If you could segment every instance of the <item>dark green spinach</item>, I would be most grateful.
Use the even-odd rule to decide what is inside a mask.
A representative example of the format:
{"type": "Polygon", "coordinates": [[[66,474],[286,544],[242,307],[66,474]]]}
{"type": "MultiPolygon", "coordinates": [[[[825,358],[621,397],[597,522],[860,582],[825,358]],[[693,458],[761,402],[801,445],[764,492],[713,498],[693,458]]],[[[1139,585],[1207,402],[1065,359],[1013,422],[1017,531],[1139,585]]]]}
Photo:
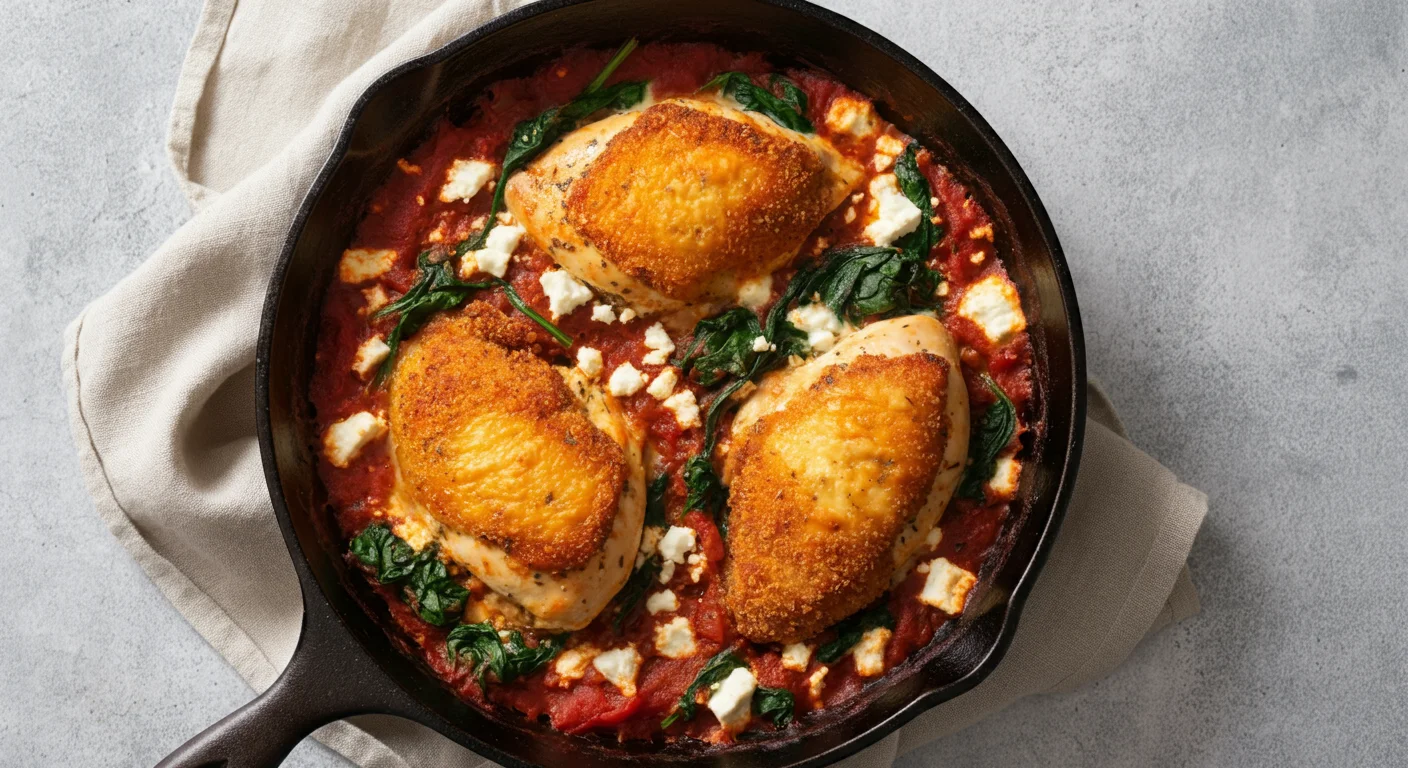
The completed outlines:
{"type": "Polygon", "coordinates": [[[749,76],[740,72],[723,72],[708,82],[699,90],[706,90],[717,87],[724,94],[738,102],[745,110],[762,113],[783,127],[803,133],[814,133],[814,127],[807,117],[807,96],[795,83],[784,77],[775,75],[771,78],[771,85],[779,89],[783,96],[776,95],[766,88],[755,84],[749,76]]]}
{"type": "Polygon", "coordinates": [[[506,684],[536,671],[559,654],[565,647],[568,635],[564,634],[543,638],[536,647],[529,647],[520,631],[510,631],[506,640],[501,641],[499,633],[488,621],[470,624],[460,624],[450,631],[446,640],[446,652],[451,662],[465,658],[469,659],[472,671],[477,675],[481,689],[486,687],[486,674],[491,671],[500,684],[506,684]]]}
{"type": "Polygon", "coordinates": [[[420,554],[405,586],[408,602],[416,609],[419,616],[427,622],[437,626],[444,626],[457,621],[462,613],[469,594],[468,590],[451,578],[445,565],[438,557],[436,549],[433,545],[420,554]]]}
{"type": "Polygon", "coordinates": [[[754,714],[770,719],[775,727],[780,729],[785,727],[792,722],[795,706],[795,700],[793,694],[788,690],[780,688],[771,688],[759,686],[754,693],[752,701],[752,710],[754,714]]]}
{"type": "Polygon", "coordinates": [[[349,544],[350,551],[359,561],[372,570],[379,583],[390,584],[410,575],[417,561],[416,553],[412,547],[394,534],[388,525],[376,523],[366,526],[349,544]]]}
{"type": "Polygon", "coordinates": [[[1014,405],[989,374],[983,373],[980,378],[996,399],[985,411],[970,439],[969,452],[969,463],[956,491],[959,498],[985,498],[984,484],[994,475],[997,457],[1010,441],[1016,429],[1016,415],[1014,405]]]}
{"type": "Polygon", "coordinates": [[[670,525],[667,520],[667,496],[671,477],[666,473],[662,473],[652,480],[647,489],[647,500],[644,521],[645,525],[662,528],[666,528],[670,525]]]}

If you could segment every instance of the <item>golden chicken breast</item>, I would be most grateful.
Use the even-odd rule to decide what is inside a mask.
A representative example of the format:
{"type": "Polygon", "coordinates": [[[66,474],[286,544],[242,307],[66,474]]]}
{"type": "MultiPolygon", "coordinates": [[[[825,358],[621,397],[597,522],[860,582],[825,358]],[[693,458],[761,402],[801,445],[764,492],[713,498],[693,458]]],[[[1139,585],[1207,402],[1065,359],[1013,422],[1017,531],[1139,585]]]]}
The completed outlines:
{"type": "Polygon", "coordinates": [[[936,318],[912,316],[877,322],[842,339],[830,352],[767,378],[740,409],[732,428],[733,446],[724,475],[730,486],[730,558],[726,566],[726,603],[741,634],[755,642],[792,642],[807,638],[874,601],[891,585],[893,574],[903,571],[944,510],[961,474],[968,443],[968,402],[954,343],[936,318]]]}
{"type": "Polygon", "coordinates": [[[617,401],[575,369],[555,368],[526,350],[528,332],[488,305],[474,303],[463,312],[437,317],[404,347],[392,380],[389,412],[392,443],[398,478],[393,494],[393,515],[410,522],[423,541],[438,541],[445,552],[499,594],[528,611],[536,626],[573,628],[587,625],[627,579],[642,528],[644,475],[640,436],[633,433],[617,401]]]}
{"type": "Polygon", "coordinates": [[[732,299],[743,282],[773,271],[790,260],[810,232],[858,184],[863,170],[821,139],[782,128],[765,117],[701,98],[670,99],[641,110],[618,114],[576,130],[507,182],[506,206],[538,244],[571,274],[642,312],[677,311],[694,302],[732,299]]]}

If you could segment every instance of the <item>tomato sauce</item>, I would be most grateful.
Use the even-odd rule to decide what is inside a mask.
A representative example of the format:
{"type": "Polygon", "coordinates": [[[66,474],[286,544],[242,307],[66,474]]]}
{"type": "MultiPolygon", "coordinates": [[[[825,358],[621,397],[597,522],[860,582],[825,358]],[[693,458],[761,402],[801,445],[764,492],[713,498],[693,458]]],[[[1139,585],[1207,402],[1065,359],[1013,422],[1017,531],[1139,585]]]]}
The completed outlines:
{"type": "MultiPolygon", "coordinates": [[[[373,585],[386,600],[406,651],[416,654],[459,695],[477,704],[505,706],[531,719],[546,716],[556,728],[569,733],[604,731],[623,739],[660,739],[660,723],[704,664],[719,651],[731,648],[748,662],[760,685],[791,690],[799,718],[807,711],[844,702],[879,677],[861,677],[850,654],[830,665],[817,692],[810,681],[823,665],[813,657],[803,672],[784,667],[779,646],[750,644],[735,634],[723,602],[722,567],[727,547],[715,521],[700,511],[683,512],[686,490],[679,470],[702,446],[702,430],[680,428],[671,412],[643,390],[620,401],[658,456],[658,467],[673,477],[667,495],[668,519],[695,531],[703,564],[696,581],[687,566],[679,569],[670,583],[694,632],[698,652],[683,660],[645,654],[634,696],[625,696],[589,664],[581,679],[563,680],[550,664],[509,684],[491,684],[486,692],[465,666],[446,659],[445,630],[426,623],[405,602],[396,587],[373,585]]],[[[482,192],[469,201],[442,202],[437,192],[456,158],[500,162],[515,124],[572,99],[600,70],[611,52],[573,49],[529,77],[504,80],[487,87],[461,124],[442,116],[423,143],[406,156],[370,200],[350,244],[356,248],[395,250],[395,263],[372,286],[332,283],[322,306],[316,370],[309,392],[320,431],[358,411],[387,412],[387,392],[351,371],[359,347],[369,337],[389,334],[395,318],[372,316],[377,307],[407,291],[416,279],[419,252],[460,242],[485,225],[490,195],[482,192]]],[[[990,216],[957,177],[926,149],[917,158],[931,188],[942,239],[932,251],[931,265],[947,279],[940,318],[960,346],[975,425],[994,398],[977,374],[988,372],[1017,407],[1020,433],[1033,428],[1032,350],[1025,333],[999,347],[956,309],[965,286],[990,275],[1006,275],[994,246],[990,216]]],[[[775,71],[764,54],[736,53],[708,44],[644,44],[627,59],[612,80],[650,80],[655,99],[692,93],[719,72],[733,70],[757,76],[775,71]]],[[[349,539],[383,514],[396,474],[384,442],[371,444],[343,468],[323,457],[319,470],[340,527],[349,539]]],[[[955,499],[944,514],[939,546],[921,551],[921,560],[939,556],[972,573],[980,573],[1009,517],[1009,503],[955,499]]],[[[827,126],[827,113],[836,98],[865,98],[821,72],[787,70],[809,99],[809,119],[842,153],[867,165],[867,178],[882,171],[872,167],[879,142],[908,138],[884,122],[878,134],[860,139],[827,126]]],[[[927,644],[952,616],[917,600],[925,575],[913,570],[884,598],[896,622],[884,654],[887,669],[927,644]]],[[[652,378],[665,366],[642,365],[644,329],[655,319],[640,318],[608,325],[591,319],[589,311],[576,311],[556,323],[580,345],[601,350],[605,371],[630,361],[652,378]]],[[[830,247],[866,242],[859,193],[828,216],[802,246],[799,262],[815,257],[830,247]]],[[[590,626],[573,634],[573,645],[603,649],[628,642],[650,649],[653,625],[638,605],[616,633],[609,609],[590,626]]],[[[505,277],[523,299],[546,316],[548,302],[537,279],[553,261],[525,237],[505,277]]],[[[501,288],[478,294],[537,335],[536,353],[554,364],[572,364],[573,357],[510,305],[501,288]]],[[[671,726],[666,735],[728,740],[709,710],[701,705],[694,719],[671,726]]],[[[774,275],[773,300],[783,290],[793,269],[774,275]]],[[[683,380],[678,387],[692,389],[703,408],[709,391],[683,380]]],[[[771,725],[755,717],[749,729],[769,730],[771,725]]],[[[719,430],[726,451],[729,416],[719,430]]],[[[829,629],[813,641],[820,644],[835,636],[829,629]]]]}

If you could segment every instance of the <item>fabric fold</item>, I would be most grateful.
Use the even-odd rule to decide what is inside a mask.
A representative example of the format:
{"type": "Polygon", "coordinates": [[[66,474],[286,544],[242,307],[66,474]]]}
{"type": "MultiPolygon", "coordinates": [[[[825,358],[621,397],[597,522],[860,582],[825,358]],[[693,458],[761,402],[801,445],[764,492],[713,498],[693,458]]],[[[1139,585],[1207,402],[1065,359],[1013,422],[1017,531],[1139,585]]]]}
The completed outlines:
{"type": "MultiPolygon", "coordinates": [[[[518,4],[480,0],[315,0],[296,9],[270,0],[208,0],[182,69],[170,123],[167,151],[196,214],[132,274],[90,305],[66,330],[63,366],[73,436],[86,486],[103,521],[184,617],[258,691],[270,685],[293,652],[301,622],[298,586],[265,491],[253,421],[253,354],[268,276],[303,196],[325,160],[355,99],[381,72],[442,45],[518,4]]],[[[1197,612],[1197,598],[1184,563],[1206,509],[1206,498],[1128,442],[1109,399],[1092,386],[1087,442],[1067,519],[1028,603],[1008,655],[987,680],[963,696],[936,708],[844,764],[888,767],[896,756],[990,714],[1026,695],[1072,688],[1110,673],[1148,632],[1197,612]]],[[[386,716],[365,716],[322,728],[316,737],[362,767],[479,765],[488,762],[421,725],[386,716]]]]}

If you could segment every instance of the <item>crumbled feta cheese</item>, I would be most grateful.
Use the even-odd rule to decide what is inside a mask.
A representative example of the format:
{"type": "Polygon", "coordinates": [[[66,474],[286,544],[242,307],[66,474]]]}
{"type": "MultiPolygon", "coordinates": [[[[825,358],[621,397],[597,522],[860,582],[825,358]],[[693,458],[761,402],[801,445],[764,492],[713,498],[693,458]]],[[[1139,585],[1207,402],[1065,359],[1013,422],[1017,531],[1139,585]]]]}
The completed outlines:
{"type": "Polygon", "coordinates": [[[990,223],[982,226],[972,228],[969,232],[969,238],[973,240],[984,239],[991,241],[993,240],[993,229],[990,223]]]}
{"type": "Polygon", "coordinates": [[[460,271],[461,279],[468,279],[476,270],[501,278],[505,275],[508,263],[526,231],[522,227],[511,225],[499,225],[490,231],[483,249],[470,252],[462,259],[460,271]]]}
{"type": "Polygon", "coordinates": [[[694,392],[687,389],[673,394],[663,401],[662,406],[674,412],[677,424],[682,428],[701,427],[700,412],[694,392]]]}
{"type": "Polygon", "coordinates": [[[637,691],[635,682],[642,658],[635,648],[628,647],[609,650],[598,655],[592,661],[593,666],[626,697],[633,697],[637,691]]]}
{"type": "Polygon", "coordinates": [[[696,544],[696,533],[692,528],[680,526],[672,526],[661,538],[658,545],[658,550],[664,560],[668,562],[683,564],[687,554],[693,550],[696,544]]]}
{"type": "Polygon", "coordinates": [[[383,287],[378,284],[366,289],[361,290],[366,302],[366,309],[367,313],[374,312],[389,303],[389,299],[383,287]]]}
{"type": "Polygon", "coordinates": [[[1026,321],[1022,311],[1019,297],[1014,287],[1001,276],[994,274],[968,286],[964,292],[958,306],[958,314],[974,322],[994,344],[1001,344],[1026,327],[1026,321]]]}
{"type": "Polygon", "coordinates": [[[381,336],[373,336],[362,343],[357,350],[352,367],[355,372],[363,379],[369,378],[375,370],[389,356],[390,348],[381,336]]]}
{"type": "Polygon", "coordinates": [[[447,179],[439,194],[439,201],[448,203],[458,200],[468,201],[473,198],[495,174],[495,165],[477,160],[468,160],[456,159],[447,172],[447,179]]]}
{"type": "Polygon", "coordinates": [[[898,186],[895,174],[883,174],[872,179],[869,186],[869,193],[878,206],[877,218],[868,223],[862,234],[878,246],[889,246],[901,237],[915,231],[924,217],[922,211],[904,195],[898,186]]]}
{"type": "Polygon", "coordinates": [[[677,616],[669,622],[656,627],[654,631],[655,638],[654,643],[656,651],[662,656],[674,659],[687,658],[694,655],[696,651],[695,637],[688,619],[682,616],[677,616]]]}
{"type": "Polygon", "coordinates": [[[829,667],[821,666],[808,678],[808,691],[811,698],[816,702],[820,702],[822,693],[824,688],[824,679],[829,671],[829,667]]]}
{"type": "Polygon", "coordinates": [[[925,545],[931,549],[938,546],[942,539],[942,529],[936,526],[930,530],[926,536],[925,545]]]}
{"type": "Polygon", "coordinates": [[[837,316],[824,304],[817,302],[798,307],[789,312],[787,318],[794,326],[808,335],[808,343],[814,353],[821,353],[830,349],[845,327],[837,316]]]}
{"type": "Polygon", "coordinates": [[[615,322],[617,318],[614,310],[610,305],[604,304],[595,304],[592,309],[592,320],[606,324],[611,324],[615,322]]]}
{"type": "Polygon", "coordinates": [[[751,705],[753,694],[757,686],[757,681],[751,671],[745,668],[736,668],[719,685],[709,698],[707,705],[727,731],[740,731],[747,723],[751,713],[751,705]]]}
{"type": "Polygon", "coordinates": [[[619,320],[623,323],[629,323],[637,317],[637,313],[632,308],[624,308],[619,314],[619,320]]]}
{"type": "Polygon", "coordinates": [[[977,581],[976,575],[953,564],[943,557],[930,561],[928,574],[924,586],[919,595],[921,602],[954,615],[961,613],[968,593],[977,581]]]}
{"type": "Polygon", "coordinates": [[[585,675],[587,667],[595,655],[595,650],[588,645],[563,651],[554,662],[554,672],[562,679],[561,683],[568,684],[572,681],[579,680],[585,675]]]}
{"type": "Polygon", "coordinates": [[[988,487],[997,497],[1011,497],[1015,494],[1020,476],[1021,467],[1020,462],[1011,456],[1005,455],[998,458],[995,463],[995,469],[993,477],[988,481],[988,487]]]}
{"type": "Polygon", "coordinates": [[[645,346],[653,351],[645,355],[642,360],[643,364],[656,365],[662,365],[667,362],[669,354],[675,351],[676,347],[661,323],[658,322],[646,329],[644,341],[645,346]]]}
{"type": "Polygon", "coordinates": [[[660,372],[647,388],[647,392],[657,400],[665,400],[673,393],[678,381],[678,375],[675,368],[667,367],[660,372]]]}
{"type": "Polygon", "coordinates": [[[689,574],[692,583],[698,583],[700,580],[707,566],[707,559],[699,554],[690,554],[687,558],[687,562],[690,566],[689,574]]]}
{"type": "Polygon", "coordinates": [[[428,515],[413,513],[407,514],[399,520],[392,518],[391,527],[396,536],[403,540],[417,552],[421,552],[437,540],[441,531],[439,523],[428,515]]]}
{"type": "Polygon", "coordinates": [[[571,312],[592,299],[593,295],[590,289],[564,270],[552,270],[542,274],[539,279],[540,284],[549,301],[550,311],[554,320],[571,312]]]}
{"type": "Polygon", "coordinates": [[[772,276],[768,274],[745,282],[740,286],[737,297],[738,302],[741,306],[755,310],[766,304],[771,297],[772,289],[772,276]]]}
{"type": "Polygon", "coordinates": [[[858,138],[864,138],[875,132],[877,125],[876,114],[872,105],[869,101],[843,95],[836,98],[830,104],[825,119],[827,127],[834,132],[849,134],[858,138]]]}
{"type": "Polygon", "coordinates": [[[783,647],[781,658],[781,663],[784,668],[795,671],[805,671],[809,663],[812,651],[811,647],[803,643],[791,643],[783,647]]]}
{"type": "Polygon", "coordinates": [[[633,395],[646,385],[647,375],[635,368],[631,363],[627,362],[613,370],[608,382],[608,390],[613,396],[622,397],[633,395]]]}
{"type": "Polygon", "coordinates": [[[659,528],[654,526],[646,526],[643,531],[641,541],[639,547],[639,552],[648,556],[656,551],[657,546],[662,534],[659,528]]]}
{"type": "Polygon", "coordinates": [[[378,439],[386,433],[388,425],[382,418],[369,412],[363,410],[331,425],[324,436],[323,441],[325,455],[335,467],[345,467],[358,456],[365,446],[378,439]]]}
{"type": "Polygon", "coordinates": [[[777,346],[770,344],[765,336],[760,335],[754,339],[752,346],[752,350],[756,352],[765,352],[771,350],[775,350],[777,346]]]}
{"type": "Polygon", "coordinates": [[[649,613],[653,615],[661,612],[678,610],[679,605],[677,597],[671,590],[664,590],[650,595],[646,602],[646,608],[649,613]]]}
{"type": "Polygon", "coordinates": [[[586,375],[590,378],[596,377],[601,371],[603,367],[603,356],[600,350],[586,346],[579,348],[577,355],[577,367],[586,375]]]}
{"type": "Polygon", "coordinates": [[[676,566],[675,562],[666,560],[662,564],[658,579],[660,584],[667,584],[672,580],[676,566]]]}
{"type": "Polygon", "coordinates": [[[397,257],[397,252],[392,249],[359,249],[345,249],[339,264],[339,278],[342,282],[354,284],[373,279],[387,272],[393,265],[397,257]]]}
{"type": "Polygon", "coordinates": [[[884,672],[884,655],[885,647],[892,634],[890,629],[883,627],[876,627],[865,632],[860,641],[851,649],[857,673],[866,677],[878,676],[884,672]]]}
{"type": "Polygon", "coordinates": [[[883,172],[892,166],[897,158],[902,154],[905,148],[905,144],[892,136],[882,135],[876,141],[873,167],[878,172],[883,172]]]}

